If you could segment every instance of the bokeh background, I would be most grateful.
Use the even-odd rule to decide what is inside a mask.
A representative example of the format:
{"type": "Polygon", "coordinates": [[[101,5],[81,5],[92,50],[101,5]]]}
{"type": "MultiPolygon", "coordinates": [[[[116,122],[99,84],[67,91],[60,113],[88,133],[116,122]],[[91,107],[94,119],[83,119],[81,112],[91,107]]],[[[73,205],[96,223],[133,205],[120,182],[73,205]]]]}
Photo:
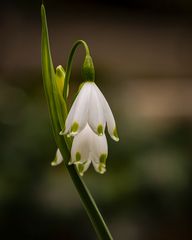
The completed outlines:
{"type": "MultiPolygon", "coordinates": [[[[122,240],[185,240],[192,239],[191,217],[192,185],[192,43],[192,2],[188,0],[153,0],[83,1],[44,1],[46,7],[52,53],[55,66],[61,64],[65,66],[70,48],[76,39],[85,39],[90,46],[96,69],[96,81],[108,100],[116,118],[121,141],[117,145],[108,137],[109,151],[107,173],[101,176],[94,172],[93,167],[85,174],[84,179],[96,200],[115,239],[122,240]]],[[[83,208],[78,195],[64,166],[51,167],[50,163],[54,157],[56,149],[51,130],[48,112],[43,90],[41,71],[40,48],[41,27],[40,16],[41,1],[1,1],[0,14],[0,169],[0,239],[21,239],[30,240],[37,239],[58,240],[97,239],[83,208]]],[[[81,68],[84,50],[80,48],[73,66],[71,84],[71,97],[81,82],[81,68]]]]}

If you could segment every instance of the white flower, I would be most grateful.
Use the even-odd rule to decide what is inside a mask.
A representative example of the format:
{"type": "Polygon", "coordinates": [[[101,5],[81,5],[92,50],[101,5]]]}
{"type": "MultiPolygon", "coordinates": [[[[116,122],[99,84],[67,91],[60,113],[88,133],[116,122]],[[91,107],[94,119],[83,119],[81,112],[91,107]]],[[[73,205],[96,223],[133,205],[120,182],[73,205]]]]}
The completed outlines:
{"type": "Polygon", "coordinates": [[[85,127],[79,134],[75,135],[72,146],[71,151],[71,159],[69,163],[70,164],[75,164],[79,173],[80,173],[81,177],[84,173],[89,167],[91,163],[91,161],[96,171],[102,174],[106,171],[106,160],[108,152],[108,149],[107,142],[105,134],[101,136],[99,136],[92,131],[88,124],[85,127]]]}
{"type": "Polygon", "coordinates": [[[108,131],[110,135],[115,141],[119,140],[117,133],[115,121],[111,110],[105,98],[102,93],[94,82],[85,82],[82,87],[73,104],[66,120],[64,134],[68,134],[68,136],[74,136],[82,131],[85,127],[88,124],[94,132],[98,135],[102,136],[104,134],[106,123],[107,125],[108,131]]]}
{"type": "MultiPolygon", "coordinates": [[[[101,136],[99,136],[92,131],[88,124],[87,124],[83,130],[78,134],[74,136],[73,142],[71,150],[71,159],[69,163],[69,165],[74,164],[76,165],[77,169],[81,176],[83,176],[84,172],[88,169],[92,161],[92,163],[96,171],[102,174],[106,171],[106,161],[108,153],[108,149],[107,142],[105,134],[101,136]]],[[[51,163],[52,166],[56,166],[60,164],[63,160],[63,158],[59,149],[57,149],[56,153],[55,158],[51,163]]]]}

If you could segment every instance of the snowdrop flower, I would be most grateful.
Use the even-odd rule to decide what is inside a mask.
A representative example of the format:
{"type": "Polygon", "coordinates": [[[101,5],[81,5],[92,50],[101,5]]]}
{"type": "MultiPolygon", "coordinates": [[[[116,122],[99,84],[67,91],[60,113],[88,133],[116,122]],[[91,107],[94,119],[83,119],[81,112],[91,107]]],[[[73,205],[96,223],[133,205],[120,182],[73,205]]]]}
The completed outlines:
{"type": "Polygon", "coordinates": [[[72,146],[71,151],[71,159],[69,163],[70,164],[75,164],[80,175],[83,176],[84,172],[88,169],[91,163],[92,163],[96,171],[102,174],[106,171],[106,160],[108,152],[108,149],[107,142],[105,134],[101,136],[99,136],[92,131],[92,130],[87,123],[85,127],[79,134],[75,135],[72,146]]]}
{"type": "Polygon", "coordinates": [[[83,84],[75,100],[67,117],[65,124],[65,129],[64,134],[68,134],[68,136],[74,136],[81,132],[85,127],[88,124],[90,127],[97,135],[101,136],[104,134],[106,123],[107,125],[108,131],[110,135],[115,141],[119,140],[117,133],[114,117],[110,108],[104,96],[95,83],[96,82],[88,81],[83,84]]]}

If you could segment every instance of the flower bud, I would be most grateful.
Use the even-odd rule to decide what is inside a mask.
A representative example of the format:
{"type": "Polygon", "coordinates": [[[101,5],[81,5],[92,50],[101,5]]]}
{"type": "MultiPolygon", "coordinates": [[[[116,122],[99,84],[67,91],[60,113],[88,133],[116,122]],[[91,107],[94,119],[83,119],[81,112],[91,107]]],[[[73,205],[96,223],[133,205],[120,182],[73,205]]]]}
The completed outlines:
{"type": "Polygon", "coordinates": [[[56,81],[58,89],[61,94],[63,94],[64,82],[65,75],[65,71],[63,67],[60,65],[58,67],[57,65],[56,72],[56,81]]]}

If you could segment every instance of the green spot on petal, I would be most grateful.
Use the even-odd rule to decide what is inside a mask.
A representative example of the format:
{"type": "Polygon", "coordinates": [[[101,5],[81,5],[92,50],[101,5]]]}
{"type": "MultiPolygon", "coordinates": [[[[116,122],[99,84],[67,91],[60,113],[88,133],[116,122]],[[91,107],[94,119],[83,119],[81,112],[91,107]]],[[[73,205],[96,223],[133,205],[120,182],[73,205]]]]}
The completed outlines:
{"type": "Polygon", "coordinates": [[[104,164],[100,163],[98,167],[98,170],[100,174],[101,174],[105,173],[106,169],[104,164]]]}
{"type": "Polygon", "coordinates": [[[84,165],[81,163],[77,165],[77,169],[80,175],[83,176],[84,170],[84,165]]]}
{"type": "Polygon", "coordinates": [[[98,171],[101,175],[102,174],[106,171],[106,164],[107,154],[103,153],[102,155],[101,153],[99,160],[100,162],[98,167],[98,171]]]}
{"type": "Polygon", "coordinates": [[[106,164],[107,154],[101,154],[100,159],[100,163],[105,165],[106,164]]]}
{"type": "Polygon", "coordinates": [[[71,128],[71,132],[77,132],[79,127],[79,124],[76,122],[74,122],[71,128]]]}
{"type": "Polygon", "coordinates": [[[113,131],[114,140],[116,141],[120,141],[119,140],[118,134],[117,131],[116,127],[113,131]]]}
{"type": "Polygon", "coordinates": [[[80,161],[81,157],[81,155],[78,151],[76,154],[76,160],[77,162],[80,161]]]}
{"type": "Polygon", "coordinates": [[[99,126],[98,124],[97,131],[99,135],[103,135],[103,126],[100,124],[99,126]]]}

